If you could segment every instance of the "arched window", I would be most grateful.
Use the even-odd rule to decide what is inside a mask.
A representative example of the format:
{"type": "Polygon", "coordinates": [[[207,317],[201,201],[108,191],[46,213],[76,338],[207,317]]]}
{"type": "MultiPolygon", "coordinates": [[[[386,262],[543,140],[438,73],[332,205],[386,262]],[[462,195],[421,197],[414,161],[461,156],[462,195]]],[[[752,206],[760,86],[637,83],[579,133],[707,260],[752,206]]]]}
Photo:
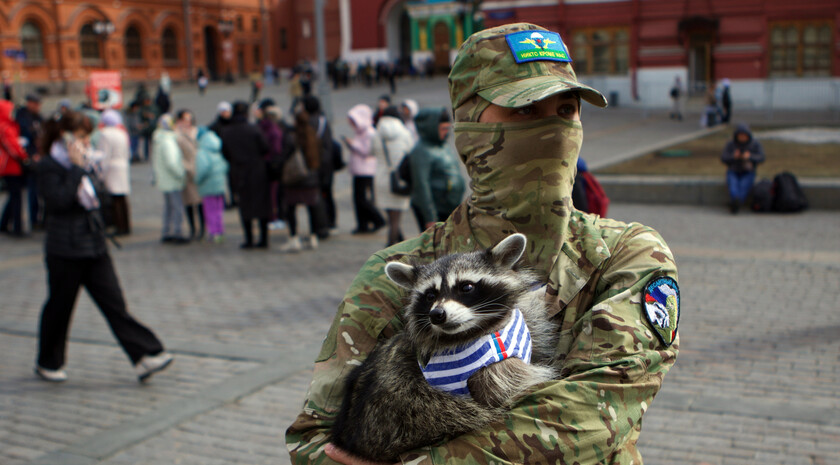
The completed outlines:
{"type": "Polygon", "coordinates": [[[34,23],[30,21],[26,21],[22,26],[20,30],[20,38],[21,44],[26,56],[26,61],[36,62],[44,60],[43,42],[40,28],[34,23]]]}
{"type": "Polygon", "coordinates": [[[124,37],[124,42],[126,59],[130,61],[139,61],[143,60],[141,35],[138,29],[132,25],[126,29],[124,37]]]}
{"type": "Polygon", "coordinates": [[[177,37],[174,31],[170,26],[163,31],[162,39],[163,57],[165,61],[177,61],[178,59],[177,37]]]}
{"type": "Polygon", "coordinates": [[[83,61],[96,61],[101,60],[101,46],[99,37],[94,31],[92,23],[88,23],[83,25],[80,31],[80,44],[81,56],[83,61]]]}

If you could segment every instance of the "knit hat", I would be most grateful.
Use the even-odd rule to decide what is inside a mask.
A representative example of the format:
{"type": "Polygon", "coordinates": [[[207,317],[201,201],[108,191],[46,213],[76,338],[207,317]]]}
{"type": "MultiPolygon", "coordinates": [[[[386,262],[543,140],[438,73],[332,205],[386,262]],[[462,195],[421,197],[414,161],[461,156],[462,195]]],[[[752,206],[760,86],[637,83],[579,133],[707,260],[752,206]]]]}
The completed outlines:
{"type": "Polygon", "coordinates": [[[217,113],[227,112],[231,112],[232,111],[232,107],[230,103],[226,101],[221,101],[217,106],[217,113]]]}

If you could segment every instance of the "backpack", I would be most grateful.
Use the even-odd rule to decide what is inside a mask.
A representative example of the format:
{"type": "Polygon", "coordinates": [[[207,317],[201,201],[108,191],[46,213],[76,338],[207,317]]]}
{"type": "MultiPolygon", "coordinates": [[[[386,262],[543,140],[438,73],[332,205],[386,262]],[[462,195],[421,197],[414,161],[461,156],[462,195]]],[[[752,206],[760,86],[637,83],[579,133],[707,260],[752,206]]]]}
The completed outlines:
{"type": "Polygon", "coordinates": [[[773,210],[779,212],[799,212],[808,208],[808,201],[795,176],[789,172],[782,172],[774,177],[774,189],[773,210]]]}
{"type": "Polygon", "coordinates": [[[773,183],[770,179],[764,178],[753,186],[752,191],[752,198],[751,209],[756,212],[769,212],[773,210],[774,192],[774,187],[773,183]]]}
{"type": "Polygon", "coordinates": [[[597,214],[602,217],[606,217],[608,207],[609,203],[609,199],[602,187],[595,177],[588,171],[583,171],[579,173],[585,181],[587,203],[588,205],[588,212],[591,213],[597,214]]]}

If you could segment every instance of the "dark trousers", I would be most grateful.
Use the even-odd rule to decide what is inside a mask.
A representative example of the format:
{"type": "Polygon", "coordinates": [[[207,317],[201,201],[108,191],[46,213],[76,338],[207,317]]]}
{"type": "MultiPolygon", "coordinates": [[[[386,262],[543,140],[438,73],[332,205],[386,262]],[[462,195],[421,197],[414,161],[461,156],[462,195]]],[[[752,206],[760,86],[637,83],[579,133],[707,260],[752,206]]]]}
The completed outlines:
{"type": "Polygon", "coordinates": [[[29,219],[32,231],[42,224],[43,226],[43,220],[40,216],[41,209],[40,208],[40,200],[37,185],[38,185],[37,172],[31,170],[27,175],[27,193],[28,199],[29,219]]]}
{"type": "Polygon", "coordinates": [[[6,176],[4,178],[8,193],[8,198],[0,219],[0,230],[13,232],[15,234],[19,235],[23,233],[22,224],[22,191],[25,185],[25,178],[22,176],[6,176]],[[11,223],[11,230],[8,224],[11,223]]]}
{"type": "Polygon", "coordinates": [[[126,235],[130,234],[130,210],[128,200],[128,196],[124,195],[112,195],[113,222],[116,229],[116,234],[121,235],[126,235]]]}
{"type": "Polygon", "coordinates": [[[60,369],[64,364],[68,329],[80,286],[84,286],[106,319],[114,335],[134,365],[145,355],[154,355],[163,351],[163,346],[154,333],[136,320],[128,312],[121,288],[110,256],[106,254],[100,257],[93,258],[71,259],[47,255],[45,260],[48,276],[49,296],[43,307],[40,324],[38,365],[47,369],[60,369]]]}
{"type": "Polygon", "coordinates": [[[321,201],[324,207],[326,218],[326,226],[329,228],[335,228],[337,223],[337,212],[332,185],[327,186],[321,186],[320,190],[321,196],[321,201]]]}
{"type": "Polygon", "coordinates": [[[363,232],[373,229],[378,229],[385,225],[385,220],[376,208],[374,201],[373,176],[354,176],[353,181],[353,197],[358,231],[363,232]]]}
{"type": "MultiPolygon", "coordinates": [[[[327,221],[325,209],[322,201],[314,205],[307,206],[307,211],[309,218],[309,228],[310,234],[316,235],[319,239],[324,239],[329,236],[329,231],[327,225],[327,221]]],[[[296,215],[297,204],[293,205],[287,205],[285,214],[287,224],[289,228],[289,232],[291,236],[296,236],[298,232],[298,225],[296,215]]]]}
{"type": "MultiPolygon", "coordinates": [[[[245,240],[245,244],[249,245],[253,245],[253,232],[252,227],[253,223],[253,219],[245,219],[240,216],[241,223],[245,240]]],[[[268,219],[258,219],[259,233],[259,240],[258,245],[268,245],[268,219]]]]}

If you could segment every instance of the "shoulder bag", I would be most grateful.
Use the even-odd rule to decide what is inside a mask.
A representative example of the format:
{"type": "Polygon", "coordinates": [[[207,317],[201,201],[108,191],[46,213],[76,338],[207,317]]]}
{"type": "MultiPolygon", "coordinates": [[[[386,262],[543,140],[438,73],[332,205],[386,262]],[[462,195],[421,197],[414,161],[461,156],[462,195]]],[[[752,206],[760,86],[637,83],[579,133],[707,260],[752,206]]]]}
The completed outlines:
{"type": "Polygon", "coordinates": [[[412,190],[410,183],[406,182],[400,175],[399,170],[394,168],[391,162],[385,139],[381,138],[386,161],[389,167],[390,189],[393,194],[401,196],[407,196],[411,194],[412,190]]]}

